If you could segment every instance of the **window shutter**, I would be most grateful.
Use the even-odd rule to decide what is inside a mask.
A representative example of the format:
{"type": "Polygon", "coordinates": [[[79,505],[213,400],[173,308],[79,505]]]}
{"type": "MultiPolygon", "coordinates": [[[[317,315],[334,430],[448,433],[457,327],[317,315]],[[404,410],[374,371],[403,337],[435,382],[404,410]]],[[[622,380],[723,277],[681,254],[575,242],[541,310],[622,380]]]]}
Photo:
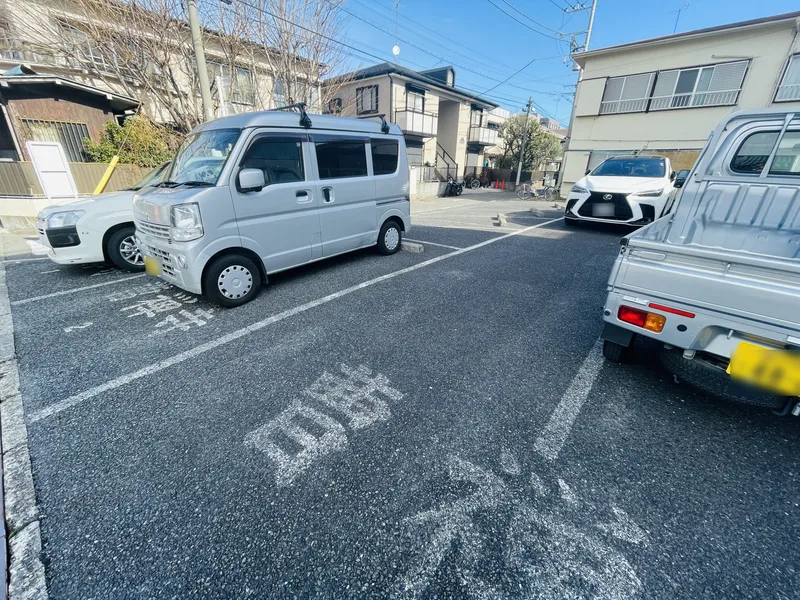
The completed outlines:
{"type": "Polygon", "coordinates": [[[667,96],[672,96],[679,73],[678,69],[671,71],[667,71],[659,73],[653,94],[654,97],[667,96]]]}
{"type": "Polygon", "coordinates": [[[744,61],[741,62],[724,64],[715,67],[708,90],[710,92],[734,90],[740,90],[748,62],[744,61]]]}

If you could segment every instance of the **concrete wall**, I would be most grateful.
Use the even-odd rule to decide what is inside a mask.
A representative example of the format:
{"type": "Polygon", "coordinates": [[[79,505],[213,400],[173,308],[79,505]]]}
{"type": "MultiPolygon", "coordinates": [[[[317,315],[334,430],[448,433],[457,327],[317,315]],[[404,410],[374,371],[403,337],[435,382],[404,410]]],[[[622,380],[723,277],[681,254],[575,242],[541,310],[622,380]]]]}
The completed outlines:
{"type": "Polygon", "coordinates": [[[774,106],[799,106],[800,103],[772,103],[787,60],[792,53],[800,51],[800,42],[793,32],[794,20],[712,33],[688,39],[677,39],[654,45],[627,48],[585,58],[585,68],[575,97],[575,115],[571,133],[570,148],[565,157],[562,179],[562,194],[584,174],[590,150],[609,150],[630,151],[636,149],[686,151],[676,162],[685,163],[684,159],[702,148],[709,135],[723,117],[738,109],[774,106]],[[620,76],[728,62],[737,59],[750,59],[737,106],[691,108],[622,114],[598,114],[607,78],[620,76]]]}

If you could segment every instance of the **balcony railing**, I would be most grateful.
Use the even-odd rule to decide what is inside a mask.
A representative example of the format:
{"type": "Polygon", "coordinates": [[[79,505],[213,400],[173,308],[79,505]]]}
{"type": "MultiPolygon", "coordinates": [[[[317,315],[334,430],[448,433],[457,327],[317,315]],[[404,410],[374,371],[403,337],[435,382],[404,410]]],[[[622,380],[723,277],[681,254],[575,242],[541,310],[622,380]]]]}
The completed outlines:
{"type": "Polygon", "coordinates": [[[425,137],[432,137],[437,135],[438,127],[438,114],[430,112],[421,111],[412,109],[400,109],[395,111],[395,115],[394,122],[400,127],[403,132],[418,135],[425,137]]]}
{"type": "Polygon", "coordinates": [[[776,97],[776,101],[800,100],[800,84],[787,84],[780,86],[776,97]]]}
{"type": "Polygon", "coordinates": [[[650,106],[650,110],[663,110],[679,108],[715,106],[735,105],[740,89],[731,90],[707,92],[699,92],[680,94],[676,94],[668,96],[653,97],[650,106]]]}
{"type": "Polygon", "coordinates": [[[609,114],[635,112],[642,112],[646,109],[648,98],[642,98],[640,99],[609,101],[601,102],[600,114],[609,114]]]}
{"type": "Polygon", "coordinates": [[[498,134],[498,130],[476,125],[471,125],[469,133],[469,142],[489,146],[497,144],[498,134]]]}

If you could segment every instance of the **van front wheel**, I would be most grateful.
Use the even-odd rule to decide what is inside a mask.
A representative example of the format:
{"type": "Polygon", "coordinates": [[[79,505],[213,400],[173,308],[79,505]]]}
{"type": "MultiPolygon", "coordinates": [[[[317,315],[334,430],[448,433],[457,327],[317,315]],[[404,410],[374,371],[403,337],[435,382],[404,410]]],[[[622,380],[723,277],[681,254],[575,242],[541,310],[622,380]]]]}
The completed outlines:
{"type": "Polygon", "coordinates": [[[379,233],[377,246],[380,253],[384,255],[390,255],[395,253],[400,249],[402,240],[402,232],[396,220],[388,220],[383,225],[379,233]]]}
{"type": "Polygon", "coordinates": [[[255,298],[259,294],[261,283],[261,277],[258,267],[247,257],[235,254],[229,254],[217,258],[209,265],[204,276],[203,287],[205,295],[210,301],[224,307],[237,307],[255,298]]]}

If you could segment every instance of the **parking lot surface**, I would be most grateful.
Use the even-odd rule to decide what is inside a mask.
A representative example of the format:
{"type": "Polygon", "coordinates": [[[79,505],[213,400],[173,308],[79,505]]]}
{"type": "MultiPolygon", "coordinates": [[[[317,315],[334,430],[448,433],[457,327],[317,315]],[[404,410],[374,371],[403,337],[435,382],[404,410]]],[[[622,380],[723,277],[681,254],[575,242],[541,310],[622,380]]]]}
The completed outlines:
{"type": "Polygon", "coordinates": [[[567,230],[550,204],[517,201],[509,194],[478,193],[414,204],[412,239],[424,244],[424,254],[401,252],[388,258],[367,250],[273,276],[256,301],[228,311],[155,280],[98,267],[58,267],[47,261],[8,262],[6,270],[46,575],[50,598],[351,598],[796,598],[800,525],[797,421],[723,402],[679,384],[659,365],[657,345],[640,341],[632,365],[605,364],[598,345],[606,281],[624,231],[582,227],[567,230]],[[497,226],[496,213],[507,215],[507,225],[497,226]]]}

